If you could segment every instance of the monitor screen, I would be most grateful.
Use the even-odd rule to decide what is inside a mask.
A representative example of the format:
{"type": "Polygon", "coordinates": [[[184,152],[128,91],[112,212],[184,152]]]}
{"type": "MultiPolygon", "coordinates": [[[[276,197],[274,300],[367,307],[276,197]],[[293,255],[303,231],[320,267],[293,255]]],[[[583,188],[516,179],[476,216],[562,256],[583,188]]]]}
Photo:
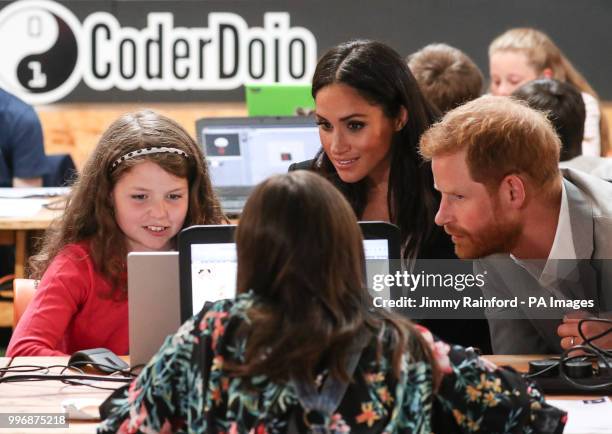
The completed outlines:
{"type": "MultiPolygon", "coordinates": [[[[234,243],[209,243],[205,244],[191,244],[191,279],[193,315],[199,312],[205,302],[235,297],[237,268],[236,248],[234,243]]],[[[388,273],[388,268],[383,269],[379,267],[387,267],[386,261],[373,261],[377,260],[385,260],[389,259],[388,239],[366,239],[364,243],[364,252],[366,260],[366,272],[368,279],[374,273],[388,273]]]]}
{"type": "Polygon", "coordinates": [[[309,123],[302,122],[291,125],[286,123],[275,125],[224,125],[204,126],[201,131],[201,141],[208,164],[212,183],[214,187],[251,187],[275,174],[286,173],[291,164],[314,158],[321,146],[317,125],[313,121],[309,123]]]}

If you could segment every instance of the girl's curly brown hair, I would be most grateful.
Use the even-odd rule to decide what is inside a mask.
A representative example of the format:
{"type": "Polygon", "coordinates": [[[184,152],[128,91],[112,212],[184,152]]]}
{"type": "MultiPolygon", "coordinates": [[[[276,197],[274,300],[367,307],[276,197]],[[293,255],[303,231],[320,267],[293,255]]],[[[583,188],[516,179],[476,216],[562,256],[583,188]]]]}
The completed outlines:
{"type": "Polygon", "coordinates": [[[144,110],[125,114],[112,123],[101,138],[71,190],[63,216],[57,219],[46,232],[40,252],[30,259],[31,277],[40,279],[56,255],[68,244],[87,240],[90,244],[90,254],[97,271],[107,277],[113,288],[112,298],[124,298],[126,294],[126,262],[127,248],[124,235],[115,221],[111,198],[111,193],[117,181],[134,166],[145,160],[154,162],[170,174],[188,179],[189,189],[189,206],[183,227],[198,224],[219,224],[227,222],[212,188],[207,166],[202,152],[191,136],[177,123],[171,119],[150,110],[144,110]],[[130,152],[148,147],[171,147],[184,151],[188,157],[167,153],[148,154],[123,161],[113,170],[113,162],[130,152]]]}

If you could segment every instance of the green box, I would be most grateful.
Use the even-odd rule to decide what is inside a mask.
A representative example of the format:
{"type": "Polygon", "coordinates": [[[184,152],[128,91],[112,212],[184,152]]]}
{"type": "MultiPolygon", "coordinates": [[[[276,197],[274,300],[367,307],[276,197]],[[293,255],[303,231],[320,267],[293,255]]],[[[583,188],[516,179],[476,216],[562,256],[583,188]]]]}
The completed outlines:
{"type": "Polygon", "coordinates": [[[315,106],[314,101],[311,95],[311,85],[294,85],[272,84],[261,85],[261,84],[245,85],[246,103],[249,116],[291,116],[304,114],[307,115],[313,111],[315,106]]]}

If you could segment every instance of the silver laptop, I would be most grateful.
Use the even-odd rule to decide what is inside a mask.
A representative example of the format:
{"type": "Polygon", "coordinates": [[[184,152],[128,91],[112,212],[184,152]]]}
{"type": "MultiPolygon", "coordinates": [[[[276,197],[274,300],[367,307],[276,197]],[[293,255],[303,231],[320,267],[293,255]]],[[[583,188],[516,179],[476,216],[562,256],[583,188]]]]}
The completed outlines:
{"type": "Polygon", "coordinates": [[[128,254],[128,294],[130,363],[132,367],[142,364],[146,364],[149,360],[158,350],[167,336],[175,333],[181,324],[180,317],[179,263],[178,252],[133,252],[128,254]]]}
{"type": "MultiPolygon", "coordinates": [[[[205,303],[235,296],[237,265],[234,237],[235,226],[231,225],[216,226],[193,226],[182,231],[179,235],[179,252],[133,252],[128,255],[128,288],[130,357],[131,367],[146,363],[159,349],[167,336],[175,333],[181,324],[199,312],[205,303]]],[[[377,222],[359,222],[363,234],[368,276],[373,272],[389,273],[387,259],[398,259],[400,254],[399,231],[394,225],[377,222]]]]}
{"type": "Polygon", "coordinates": [[[228,214],[236,215],[240,213],[248,196],[255,185],[274,174],[286,173],[291,164],[313,158],[321,147],[317,124],[312,117],[289,116],[284,117],[203,118],[196,122],[197,137],[206,157],[213,186],[218,194],[224,211],[228,214]]]}

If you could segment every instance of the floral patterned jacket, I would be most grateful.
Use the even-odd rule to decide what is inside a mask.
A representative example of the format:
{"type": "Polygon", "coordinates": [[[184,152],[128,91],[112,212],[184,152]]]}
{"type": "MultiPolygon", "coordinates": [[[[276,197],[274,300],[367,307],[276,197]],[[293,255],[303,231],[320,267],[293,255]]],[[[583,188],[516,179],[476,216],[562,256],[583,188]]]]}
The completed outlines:
{"type": "MultiPolygon", "coordinates": [[[[174,336],[170,336],[131,386],[116,391],[100,408],[104,420],[97,433],[149,433],[168,432],[191,433],[286,433],[290,418],[302,420],[301,407],[291,384],[275,384],[263,376],[247,379],[228,376],[223,367],[225,360],[239,360],[245,349],[245,341],[234,337],[237,326],[248,320],[247,311],[257,299],[251,292],[234,299],[219,301],[184,324],[174,336]]],[[[340,433],[447,433],[454,432],[477,433],[561,433],[567,416],[563,412],[546,404],[540,391],[510,369],[497,369],[462,347],[451,347],[440,341],[435,341],[426,329],[420,330],[433,349],[444,376],[438,390],[433,392],[431,368],[427,363],[414,361],[409,354],[405,354],[399,380],[392,376],[390,334],[384,329],[363,350],[353,378],[338,409],[332,416],[330,428],[340,433]],[[377,339],[383,339],[383,357],[377,360],[376,353],[377,339]]]]}

